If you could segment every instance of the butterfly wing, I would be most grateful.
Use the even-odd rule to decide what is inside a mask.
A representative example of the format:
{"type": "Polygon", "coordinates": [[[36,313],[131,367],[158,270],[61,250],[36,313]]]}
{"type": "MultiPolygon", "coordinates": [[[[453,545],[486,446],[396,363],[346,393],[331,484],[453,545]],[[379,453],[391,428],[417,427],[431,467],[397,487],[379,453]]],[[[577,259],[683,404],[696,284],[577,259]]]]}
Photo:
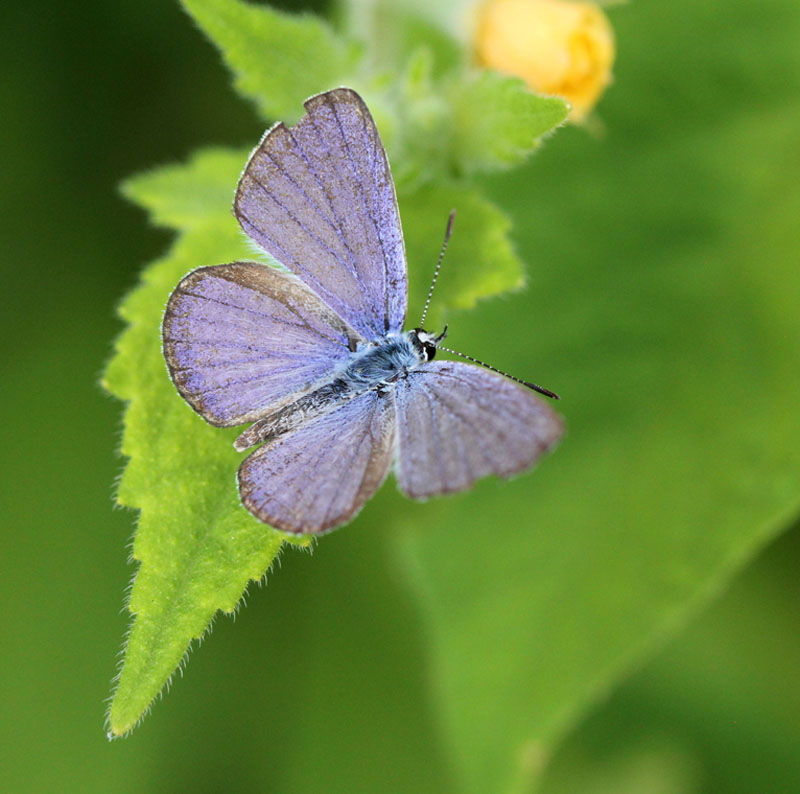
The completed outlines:
{"type": "Polygon", "coordinates": [[[182,279],[169,298],[162,326],[163,349],[170,375],[180,394],[210,423],[219,426],[233,426],[255,420],[329,376],[336,365],[346,359],[362,338],[340,318],[293,274],[252,262],[237,262],[230,264],[199,268],[182,279]]]}
{"type": "Polygon", "coordinates": [[[398,427],[397,475],[400,489],[410,497],[419,499],[469,488],[477,479],[490,474],[509,476],[531,466],[558,441],[563,432],[562,420],[541,399],[506,378],[475,366],[458,362],[438,361],[424,364],[408,373],[408,377],[398,381],[396,392],[398,427]]]}
{"type": "Polygon", "coordinates": [[[238,475],[240,494],[243,503],[257,518],[283,531],[302,534],[317,534],[334,528],[350,520],[380,485],[388,473],[394,452],[395,430],[395,412],[392,394],[379,395],[377,391],[369,391],[344,403],[336,409],[310,420],[297,429],[283,435],[259,448],[242,462],[238,475]]]}
{"type": "Polygon", "coordinates": [[[315,96],[305,102],[306,113],[292,129],[280,123],[269,130],[253,153],[241,176],[233,210],[244,231],[259,245],[312,288],[318,296],[369,341],[402,330],[406,314],[407,278],[405,251],[394,186],[388,161],[374,121],[362,99],[352,89],[340,88],[315,96]]]}

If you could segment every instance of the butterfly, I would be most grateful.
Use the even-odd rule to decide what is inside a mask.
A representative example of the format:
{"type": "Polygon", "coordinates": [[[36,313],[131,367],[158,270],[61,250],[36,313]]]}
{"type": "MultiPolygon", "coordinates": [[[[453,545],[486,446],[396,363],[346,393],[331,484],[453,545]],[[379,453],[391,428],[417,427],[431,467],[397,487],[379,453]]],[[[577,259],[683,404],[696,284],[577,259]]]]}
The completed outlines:
{"type": "Polygon", "coordinates": [[[171,378],[182,398],[210,424],[225,427],[249,424],[233,444],[240,451],[259,445],[239,466],[238,487],[243,505],[260,520],[288,533],[320,534],[348,522],[380,486],[394,463],[399,489],[414,500],[464,490],[485,475],[511,476],[531,466],[558,441],[563,431],[561,418],[530,390],[556,395],[462,355],[482,365],[434,359],[444,339],[419,327],[406,332],[407,265],[396,195],[388,160],[372,116],[360,96],[349,88],[338,88],[307,99],[303,118],[292,128],[280,122],[267,131],[242,171],[232,211],[245,233],[284,268],[246,261],[197,268],[181,280],[168,299],[162,326],[163,352],[171,378]]]}

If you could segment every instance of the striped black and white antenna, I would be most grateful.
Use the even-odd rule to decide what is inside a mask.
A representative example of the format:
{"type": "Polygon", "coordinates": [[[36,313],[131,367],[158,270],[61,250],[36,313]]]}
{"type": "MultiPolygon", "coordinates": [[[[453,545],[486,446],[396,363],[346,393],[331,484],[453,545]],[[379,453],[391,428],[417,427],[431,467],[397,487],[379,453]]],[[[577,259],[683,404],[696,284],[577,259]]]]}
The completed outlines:
{"type": "MultiPolygon", "coordinates": [[[[559,400],[559,396],[555,393],[531,382],[520,379],[467,354],[442,346],[439,342],[444,339],[447,333],[447,325],[438,337],[431,340],[436,344],[437,349],[445,351],[470,361],[487,369],[510,379],[528,388],[552,399],[559,400]]],[[[446,249],[452,233],[455,216],[455,209],[450,212],[444,240],[436,266],[419,325],[420,329],[424,328],[424,323],[438,277],[446,249]]]]}
{"type": "Polygon", "coordinates": [[[453,226],[456,212],[454,208],[450,213],[443,243],[426,300],[419,325],[420,329],[424,327],[424,323],[431,300],[442,264],[443,258],[450,238],[452,234],[453,226]]]}
{"type": "Polygon", "coordinates": [[[526,387],[552,399],[557,400],[561,399],[556,393],[530,382],[520,379],[471,356],[437,344],[437,349],[442,350],[466,359],[487,369],[502,375],[526,387]]]}

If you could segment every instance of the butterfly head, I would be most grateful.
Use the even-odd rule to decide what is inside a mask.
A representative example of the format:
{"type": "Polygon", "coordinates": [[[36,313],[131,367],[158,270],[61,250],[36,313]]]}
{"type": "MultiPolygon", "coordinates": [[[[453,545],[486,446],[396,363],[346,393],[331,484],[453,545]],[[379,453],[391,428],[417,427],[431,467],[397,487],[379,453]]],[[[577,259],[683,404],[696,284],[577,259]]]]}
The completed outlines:
{"type": "Polygon", "coordinates": [[[428,332],[421,328],[415,329],[409,332],[408,336],[412,344],[417,351],[424,362],[430,361],[435,357],[437,346],[447,336],[447,326],[445,326],[443,331],[438,335],[428,332]]]}

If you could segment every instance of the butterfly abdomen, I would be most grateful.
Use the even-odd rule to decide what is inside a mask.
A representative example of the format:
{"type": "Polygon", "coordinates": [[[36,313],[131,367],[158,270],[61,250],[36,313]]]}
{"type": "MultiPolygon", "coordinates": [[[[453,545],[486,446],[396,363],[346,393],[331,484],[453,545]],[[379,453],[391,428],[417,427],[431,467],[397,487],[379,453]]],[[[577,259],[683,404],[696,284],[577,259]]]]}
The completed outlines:
{"type": "Polygon", "coordinates": [[[421,354],[406,335],[400,336],[392,335],[353,353],[347,363],[325,383],[258,420],[238,437],[233,446],[240,451],[255,445],[278,437],[299,427],[309,420],[338,406],[357,396],[373,389],[382,390],[422,362],[421,354]]]}
{"type": "Polygon", "coordinates": [[[234,447],[241,451],[262,442],[273,439],[299,427],[310,419],[335,407],[353,397],[358,393],[341,378],[338,377],[329,382],[270,413],[257,421],[241,434],[234,443],[234,447]]]}

